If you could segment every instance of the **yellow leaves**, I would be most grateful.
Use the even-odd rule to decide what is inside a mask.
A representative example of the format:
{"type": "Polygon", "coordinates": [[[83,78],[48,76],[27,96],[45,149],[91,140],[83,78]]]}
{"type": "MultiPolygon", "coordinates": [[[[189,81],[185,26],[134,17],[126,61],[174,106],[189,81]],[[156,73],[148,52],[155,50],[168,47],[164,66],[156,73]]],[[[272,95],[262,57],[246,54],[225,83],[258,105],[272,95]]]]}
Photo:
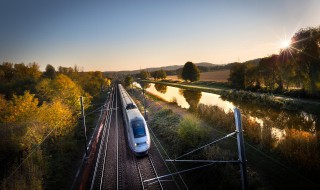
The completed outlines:
{"type": "Polygon", "coordinates": [[[62,136],[68,134],[73,128],[75,122],[75,118],[72,115],[72,111],[65,105],[60,101],[55,101],[55,102],[48,104],[43,104],[39,109],[40,111],[38,116],[38,120],[42,122],[47,133],[53,129],[55,129],[53,133],[53,136],[62,136]]]}
{"type": "Polygon", "coordinates": [[[0,95],[0,122],[3,122],[3,119],[6,113],[7,107],[7,102],[3,95],[0,95]]]}
{"type": "Polygon", "coordinates": [[[90,104],[91,96],[86,93],[84,93],[81,87],[74,82],[68,77],[66,75],[60,74],[53,80],[45,79],[38,84],[37,89],[46,101],[47,100],[48,100],[52,102],[59,101],[67,105],[74,111],[76,111],[80,109],[79,97],[82,95],[87,97],[87,104],[90,104]]]}
{"type": "Polygon", "coordinates": [[[24,95],[21,96],[13,95],[13,100],[8,103],[7,108],[7,113],[4,119],[2,120],[5,122],[14,122],[23,121],[31,117],[36,113],[38,104],[39,103],[37,98],[34,97],[35,95],[29,93],[29,91],[26,91],[24,95]]]}
{"type": "Polygon", "coordinates": [[[108,85],[108,88],[111,84],[111,80],[107,78],[105,78],[105,83],[107,87],[108,85]]]}
{"type": "Polygon", "coordinates": [[[16,149],[30,149],[34,145],[41,143],[45,136],[49,134],[52,131],[51,137],[62,136],[69,134],[72,129],[74,128],[76,120],[71,109],[65,104],[58,100],[54,102],[50,103],[44,103],[38,108],[38,100],[34,96],[36,95],[30,94],[27,90],[24,95],[20,96],[14,95],[12,100],[7,102],[7,101],[0,97],[0,105],[6,105],[6,111],[0,112],[1,120],[4,124],[0,129],[0,131],[5,133],[9,138],[8,140],[13,141],[10,143],[18,145],[16,149]]]}

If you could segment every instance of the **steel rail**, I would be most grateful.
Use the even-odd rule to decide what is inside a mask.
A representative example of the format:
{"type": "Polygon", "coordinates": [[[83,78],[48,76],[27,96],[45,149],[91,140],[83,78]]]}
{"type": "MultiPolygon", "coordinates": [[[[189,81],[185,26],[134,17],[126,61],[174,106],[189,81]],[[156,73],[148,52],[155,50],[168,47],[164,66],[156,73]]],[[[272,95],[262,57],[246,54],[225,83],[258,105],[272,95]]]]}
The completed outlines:
{"type": "MultiPolygon", "coordinates": [[[[109,120],[110,122],[111,109],[109,109],[108,111],[107,109],[105,120],[103,127],[103,132],[101,138],[101,140],[97,157],[97,159],[94,171],[90,189],[92,190],[95,182],[98,169],[100,161],[100,159],[104,142],[106,130],[106,125],[107,127],[109,120]]],[[[110,95],[110,101],[108,103],[107,107],[108,109],[111,105],[113,101],[114,91],[112,91],[110,95]]]]}
{"type": "Polygon", "coordinates": [[[141,185],[142,185],[142,189],[145,190],[144,183],[143,185],[143,180],[140,167],[139,168],[139,164],[138,161],[136,157],[134,157],[134,158],[136,162],[137,167],[140,179],[141,185]]]}
{"type": "MultiPolygon", "coordinates": [[[[102,170],[100,182],[100,186],[99,189],[101,190],[102,188],[102,184],[104,183],[102,183],[104,175],[105,167],[105,163],[107,154],[109,139],[111,124],[113,109],[112,110],[111,108],[110,118],[109,125],[108,123],[107,130],[108,130],[105,144],[105,149],[104,153],[105,152],[103,160],[102,170]]],[[[114,106],[114,99],[113,97],[112,106],[111,105],[112,109],[114,106]]]]}
{"type": "MultiPolygon", "coordinates": [[[[100,114],[95,128],[92,134],[89,142],[88,145],[87,149],[89,148],[92,142],[93,137],[96,132],[98,128],[98,126],[99,122],[100,124],[101,118],[103,111],[109,111],[106,109],[103,109],[99,110],[100,114]]],[[[103,107],[108,107],[108,105],[110,102],[110,95],[108,95],[107,101],[104,103],[102,107],[105,108],[103,107]]]]}
{"type": "Polygon", "coordinates": [[[158,182],[161,188],[161,190],[163,190],[163,188],[162,184],[160,180],[157,172],[152,159],[150,154],[149,156],[148,154],[148,158],[150,162],[154,172],[158,180],[158,182]]]}
{"type": "Polygon", "coordinates": [[[118,129],[119,131],[118,120],[118,101],[117,103],[118,95],[117,97],[118,93],[117,93],[118,91],[116,90],[116,108],[117,106],[116,111],[116,154],[117,168],[116,166],[117,172],[117,190],[119,189],[119,136],[118,136],[119,134],[118,129]]]}

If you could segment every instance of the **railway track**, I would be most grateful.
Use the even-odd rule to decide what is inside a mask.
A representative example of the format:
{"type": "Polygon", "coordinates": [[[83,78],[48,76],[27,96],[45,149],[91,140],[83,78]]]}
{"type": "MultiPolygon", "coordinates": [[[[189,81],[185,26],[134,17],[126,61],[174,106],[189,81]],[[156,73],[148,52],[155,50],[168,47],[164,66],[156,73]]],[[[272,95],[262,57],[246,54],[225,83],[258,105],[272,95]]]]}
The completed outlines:
{"type": "Polygon", "coordinates": [[[179,189],[171,183],[166,183],[166,187],[163,180],[145,181],[151,178],[156,178],[160,175],[169,174],[164,165],[159,164],[159,157],[156,147],[152,147],[148,156],[142,157],[137,157],[133,154],[128,145],[123,118],[122,111],[120,107],[119,95],[116,88],[114,88],[110,95],[111,99],[111,103],[107,107],[106,118],[103,126],[99,149],[97,153],[95,165],[92,174],[91,184],[88,185],[88,189],[162,189],[179,189]]]}
{"type": "Polygon", "coordinates": [[[146,182],[144,181],[152,178],[156,178],[158,177],[158,173],[155,167],[155,165],[151,156],[152,155],[149,155],[141,158],[136,158],[137,169],[138,169],[142,189],[159,189],[163,190],[164,188],[164,186],[160,180],[160,179],[150,182],[146,182]]]}
{"type": "Polygon", "coordinates": [[[98,152],[95,166],[91,183],[90,189],[101,189],[105,187],[106,187],[106,182],[103,180],[106,174],[106,164],[108,148],[109,139],[111,126],[112,118],[114,111],[113,112],[114,106],[114,101],[116,97],[116,90],[114,89],[111,93],[110,98],[111,96],[111,102],[106,108],[106,117],[103,128],[102,135],[100,141],[100,146],[98,152]]]}

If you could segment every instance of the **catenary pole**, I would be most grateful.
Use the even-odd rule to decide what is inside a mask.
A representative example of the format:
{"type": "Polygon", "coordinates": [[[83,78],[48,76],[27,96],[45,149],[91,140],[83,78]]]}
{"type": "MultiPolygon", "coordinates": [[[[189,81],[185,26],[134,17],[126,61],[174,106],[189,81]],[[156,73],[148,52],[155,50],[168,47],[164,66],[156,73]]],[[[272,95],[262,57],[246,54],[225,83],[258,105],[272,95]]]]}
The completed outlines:
{"type": "Polygon", "coordinates": [[[83,98],[84,97],[80,96],[81,109],[82,121],[83,121],[84,133],[85,140],[84,145],[86,157],[88,157],[87,144],[87,135],[86,131],[85,118],[84,111],[83,98]]]}
{"type": "Polygon", "coordinates": [[[247,175],[246,160],[244,143],[243,138],[242,122],[240,110],[238,108],[234,108],[234,114],[236,127],[237,133],[237,138],[238,152],[240,164],[241,180],[242,189],[244,190],[248,189],[247,175]]]}

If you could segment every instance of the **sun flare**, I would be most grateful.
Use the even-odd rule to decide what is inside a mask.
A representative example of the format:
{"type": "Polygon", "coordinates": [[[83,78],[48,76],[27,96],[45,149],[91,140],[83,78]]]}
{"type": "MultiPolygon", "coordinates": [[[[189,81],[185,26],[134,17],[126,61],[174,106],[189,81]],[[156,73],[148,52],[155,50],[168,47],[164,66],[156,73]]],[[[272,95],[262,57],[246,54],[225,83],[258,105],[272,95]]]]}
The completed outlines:
{"type": "Polygon", "coordinates": [[[290,47],[291,43],[291,41],[289,40],[285,40],[281,42],[281,47],[285,49],[289,47],[290,47]]]}

